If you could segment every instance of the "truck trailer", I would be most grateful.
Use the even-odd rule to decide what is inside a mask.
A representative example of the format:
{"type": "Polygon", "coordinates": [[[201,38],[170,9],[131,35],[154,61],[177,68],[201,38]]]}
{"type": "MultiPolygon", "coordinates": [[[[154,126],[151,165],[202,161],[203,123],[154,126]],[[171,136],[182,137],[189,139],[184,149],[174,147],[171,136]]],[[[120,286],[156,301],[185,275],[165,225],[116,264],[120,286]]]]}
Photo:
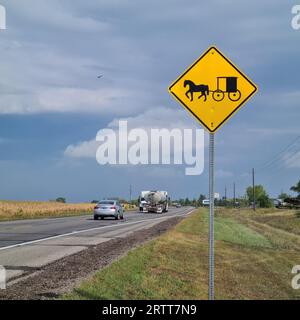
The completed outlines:
{"type": "Polygon", "coordinates": [[[153,212],[154,213],[159,213],[168,212],[169,204],[169,199],[167,191],[142,191],[141,193],[140,200],[140,204],[139,206],[141,211],[145,213],[153,212]]]}

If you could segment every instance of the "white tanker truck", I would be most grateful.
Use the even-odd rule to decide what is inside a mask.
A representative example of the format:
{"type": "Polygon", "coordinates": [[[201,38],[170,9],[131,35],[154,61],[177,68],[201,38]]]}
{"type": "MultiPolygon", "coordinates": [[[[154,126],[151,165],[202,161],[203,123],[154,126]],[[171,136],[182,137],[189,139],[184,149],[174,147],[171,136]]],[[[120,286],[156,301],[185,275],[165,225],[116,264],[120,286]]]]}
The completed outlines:
{"type": "Polygon", "coordinates": [[[169,200],[168,193],[165,191],[142,191],[140,197],[140,204],[139,206],[141,211],[146,213],[149,212],[159,213],[168,212],[169,200]]]}

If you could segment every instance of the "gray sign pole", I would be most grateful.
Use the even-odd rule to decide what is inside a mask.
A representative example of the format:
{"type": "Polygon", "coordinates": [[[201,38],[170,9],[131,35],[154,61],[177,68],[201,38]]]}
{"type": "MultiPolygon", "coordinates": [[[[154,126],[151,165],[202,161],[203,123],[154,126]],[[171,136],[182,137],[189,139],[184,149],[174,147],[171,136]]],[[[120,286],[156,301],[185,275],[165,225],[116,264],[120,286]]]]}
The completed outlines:
{"type": "Polygon", "coordinates": [[[209,225],[209,300],[214,300],[214,134],[210,133],[209,138],[209,202],[210,206],[209,225]]]}

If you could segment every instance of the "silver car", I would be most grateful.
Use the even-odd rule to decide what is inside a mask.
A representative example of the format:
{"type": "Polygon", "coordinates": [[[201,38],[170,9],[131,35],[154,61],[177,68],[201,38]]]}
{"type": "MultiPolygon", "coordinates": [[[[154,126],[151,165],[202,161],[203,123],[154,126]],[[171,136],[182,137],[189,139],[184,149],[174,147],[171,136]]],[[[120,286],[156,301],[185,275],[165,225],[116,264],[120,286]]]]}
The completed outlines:
{"type": "Polygon", "coordinates": [[[113,217],[117,220],[122,219],[124,219],[124,211],[122,206],[119,201],[115,200],[105,200],[98,202],[94,209],[94,220],[98,220],[99,216],[102,220],[106,217],[113,217]]]}

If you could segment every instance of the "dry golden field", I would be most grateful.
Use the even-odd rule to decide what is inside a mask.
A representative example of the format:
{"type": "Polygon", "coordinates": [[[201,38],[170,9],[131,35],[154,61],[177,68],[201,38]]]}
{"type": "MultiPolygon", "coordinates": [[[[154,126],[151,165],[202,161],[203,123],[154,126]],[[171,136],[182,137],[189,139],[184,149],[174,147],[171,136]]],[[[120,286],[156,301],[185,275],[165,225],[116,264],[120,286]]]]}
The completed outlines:
{"type": "Polygon", "coordinates": [[[10,201],[0,201],[0,221],[8,220],[27,219],[34,218],[51,217],[55,217],[77,215],[87,213],[91,213],[95,205],[90,203],[68,204],[61,203],[55,202],[44,202],[10,201]]]}
{"type": "Polygon", "coordinates": [[[137,210],[137,207],[134,205],[128,204],[124,204],[123,207],[126,211],[130,211],[137,210]]]}
{"type": "MultiPolygon", "coordinates": [[[[26,219],[41,218],[56,217],[71,216],[85,214],[91,214],[96,204],[87,203],[69,204],[55,202],[44,202],[22,201],[0,201],[0,221],[26,219]]],[[[123,206],[126,211],[131,211],[136,210],[136,206],[128,204],[124,204],[123,206]]]]}

